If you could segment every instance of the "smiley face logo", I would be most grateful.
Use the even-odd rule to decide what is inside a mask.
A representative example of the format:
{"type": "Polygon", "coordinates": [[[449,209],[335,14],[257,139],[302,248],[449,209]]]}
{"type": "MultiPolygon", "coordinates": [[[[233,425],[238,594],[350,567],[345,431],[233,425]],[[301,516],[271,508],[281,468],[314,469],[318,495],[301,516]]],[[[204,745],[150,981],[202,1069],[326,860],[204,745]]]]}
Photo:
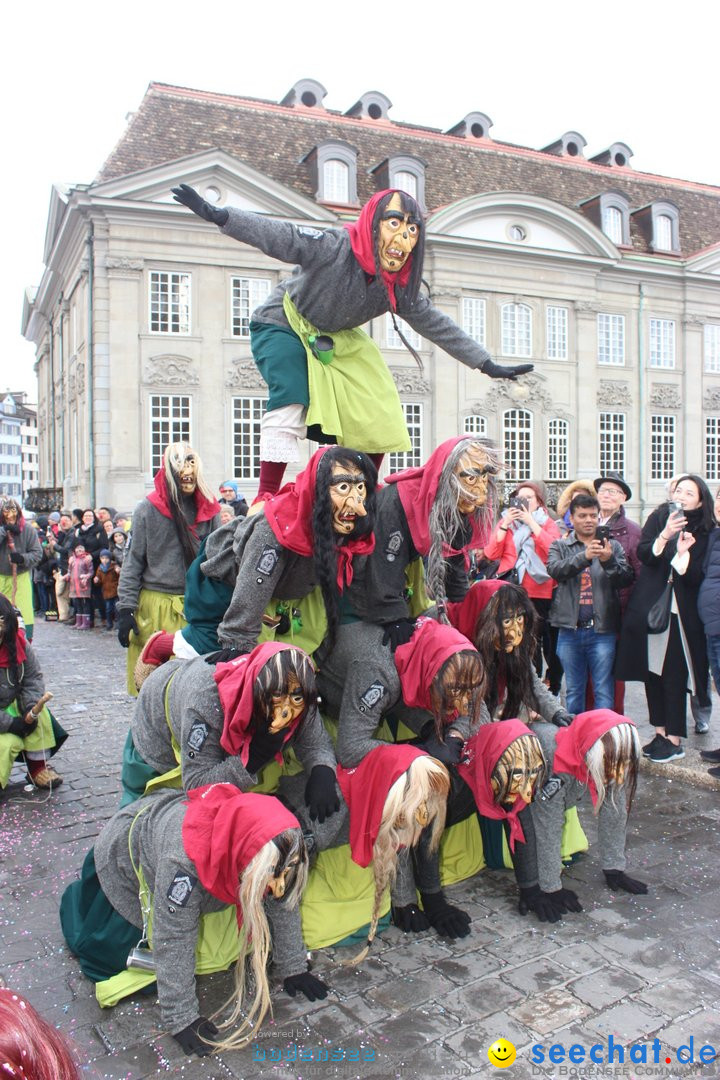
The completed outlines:
{"type": "Polygon", "coordinates": [[[500,1038],[491,1045],[488,1050],[488,1057],[490,1062],[495,1066],[499,1068],[504,1068],[512,1065],[516,1058],[516,1051],[514,1045],[504,1038],[500,1038]]]}

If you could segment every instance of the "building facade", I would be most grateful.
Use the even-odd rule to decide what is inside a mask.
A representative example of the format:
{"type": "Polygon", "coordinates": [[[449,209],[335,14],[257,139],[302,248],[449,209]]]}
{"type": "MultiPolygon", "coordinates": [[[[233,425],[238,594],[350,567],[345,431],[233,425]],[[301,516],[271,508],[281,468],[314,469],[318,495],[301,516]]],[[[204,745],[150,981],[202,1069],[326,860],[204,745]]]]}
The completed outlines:
{"type": "Polygon", "coordinates": [[[106,503],[127,509],[148,490],[166,442],[185,437],[199,449],[211,484],[235,475],[247,497],[257,490],[259,426],[266,390],[249,353],[249,320],[253,309],[291,268],[225,236],[172,201],[170,187],[185,181],[217,205],[232,205],[316,228],[341,227],[375,191],[391,185],[410,191],[426,210],[425,278],[434,302],[500,361],[531,360],[536,370],[514,384],[471,371],[405,327],[424,364],[419,368],[385,318],[365,327],[381,348],[400,392],[413,445],[410,454],[389,456],[390,469],[421,462],[439,441],[464,431],[490,437],[504,448],[508,480],[545,479],[556,490],[573,478],[617,469],[632,486],[637,515],[663,500],[666,480],[685,468],[720,481],[720,187],[635,172],[628,145],[619,142],[588,159],[583,136],[570,131],[542,151],[495,142],[487,115],[472,112],[444,132],[392,122],[384,94],[366,94],[344,114],[324,109],[324,87],[307,78],[278,104],[152,83],[125,133],[92,184],[52,189],[43,281],[24,298],[23,333],[37,348],[40,485],[62,485],[66,505],[106,503]]]}

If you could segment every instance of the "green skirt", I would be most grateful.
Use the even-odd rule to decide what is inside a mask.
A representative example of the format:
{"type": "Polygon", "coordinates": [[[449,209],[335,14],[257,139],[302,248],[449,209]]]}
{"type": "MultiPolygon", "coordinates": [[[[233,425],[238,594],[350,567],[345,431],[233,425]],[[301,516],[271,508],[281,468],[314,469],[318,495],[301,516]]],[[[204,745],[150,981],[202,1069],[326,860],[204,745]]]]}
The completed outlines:
{"type": "Polygon", "coordinates": [[[131,632],[129,646],[127,652],[127,691],[133,696],[138,696],[134,681],[134,671],[137,660],[143,647],[151,635],[158,629],[173,634],[187,624],[183,614],[183,596],[145,589],[141,589],[135,617],[139,633],[131,632]]]}

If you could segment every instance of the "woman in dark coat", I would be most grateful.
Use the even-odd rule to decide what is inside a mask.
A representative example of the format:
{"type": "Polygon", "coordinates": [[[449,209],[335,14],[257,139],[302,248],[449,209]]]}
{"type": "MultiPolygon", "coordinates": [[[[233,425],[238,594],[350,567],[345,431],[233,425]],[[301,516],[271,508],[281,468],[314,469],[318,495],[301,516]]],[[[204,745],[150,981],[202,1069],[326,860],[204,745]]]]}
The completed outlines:
{"type": "Polygon", "coordinates": [[[689,691],[703,697],[708,684],[708,662],[704,629],[698,613],[698,597],[709,534],[715,526],[712,497],[704,481],[698,475],[686,474],[678,481],[674,494],[675,503],[665,503],[652,512],[644,526],[637,552],[642,568],[625,614],[616,660],[616,678],[628,681],[644,681],[650,718],[656,732],[652,741],[643,747],[643,753],[653,761],[664,763],[685,756],[680,740],[686,737],[686,696],[689,691]],[[669,626],[665,632],[649,634],[647,614],[663,593],[670,575],[672,579],[672,602],[669,626]]]}

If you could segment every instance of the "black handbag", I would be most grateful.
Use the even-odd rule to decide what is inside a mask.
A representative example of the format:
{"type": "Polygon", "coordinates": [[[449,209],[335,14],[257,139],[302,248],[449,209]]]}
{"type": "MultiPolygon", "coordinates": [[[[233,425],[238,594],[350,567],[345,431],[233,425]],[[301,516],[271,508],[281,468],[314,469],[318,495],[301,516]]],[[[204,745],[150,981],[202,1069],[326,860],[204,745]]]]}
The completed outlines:
{"type": "Polygon", "coordinates": [[[670,621],[673,591],[672,570],[663,591],[648,611],[647,620],[648,633],[653,634],[664,633],[668,628],[670,621]]]}
{"type": "Polygon", "coordinates": [[[512,568],[506,571],[501,574],[497,574],[497,579],[501,580],[514,585],[519,585],[520,581],[519,574],[517,569],[514,565],[512,568]]]}

